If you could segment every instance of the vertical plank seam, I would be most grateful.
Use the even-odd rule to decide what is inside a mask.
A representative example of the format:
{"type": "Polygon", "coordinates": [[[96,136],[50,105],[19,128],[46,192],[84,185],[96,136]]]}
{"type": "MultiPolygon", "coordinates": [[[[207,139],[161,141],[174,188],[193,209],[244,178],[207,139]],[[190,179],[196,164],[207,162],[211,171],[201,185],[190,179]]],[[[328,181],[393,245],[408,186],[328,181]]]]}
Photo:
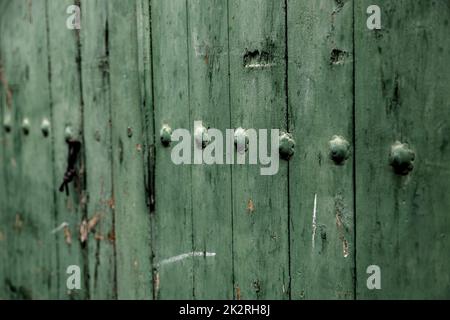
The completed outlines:
{"type": "Polygon", "coordinates": [[[352,90],[353,95],[352,116],[352,129],[353,141],[352,145],[353,151],[352,175],[353,181],[353,243],[353,270],[354,274],[353,285],[353,299],[356,300],[357,298],[356,293],[357,295],[357,253],[356,248],[357,244],[356,227],[356,218],[357,214],[356,209],[356,195],[357,197],[356,188],[356,65],[355,30],[356,32],[355,23],[355,1],[352,1],[352,40],[352,53],[353,57],[352,68],[352,90]]]}
{"type": "MultiPolygon", "coordinates": [[[[4,193],[0,200],[3,203],[2,208],[4,208],[4,212],[0,212],[0,215],[7,215],[6,212],[8,211],[7,198],[7,192],[8,180],[6,174],[6,158],[5,154],[6,148],[6,135],[3,127],[0,134],[0,140],[3,144],[3,150],[0,154],[1,159],[0,163],[4,165],[0,168],[3,172],[2,176],[4,180],[0,182],[3,186],[4,193]]],[[[3,264],[4,268],[5,275],[3,279],[1,279],[2,288],[0,292],[0,295],[5,294],[5,296],[0,296],[0,298],[7,299],[8,295],[8,290],[6,287],[6,276],[8,263],[2,259],[5,263],[3,264]]],[[[0,86],[0,119],[3,126],[4,121],[5,113],[3,101],[3,97],[2,90],[3,86],[0,86]]],[[[0,22],[0,44],[2,44],[2,32],[1,28],[2,24],[0,22]]],[[[0,52],[0,71],[3,67],[2,64],[1,49],[0,52]]],[[[8,251],[8,242],[6,242],[5,253],[6,255],[8,251]]],[[[0,17],[3,17],[4,11],[0,9],[0,17]]],[[[3,7],[5,2],[1,2],[1,7],[3,7]]],[[[7,232],[5,229],[5,234],[7,232]]]]}
{"type": "MultiPolygon", "coordinates": [[[[186,27],[186,40],[187,64],[187,83],[188,103],[189,113],[188,111],[189,119],[189,127],[191,123],[191,105],[190,84],[190,66],[189,43],[190,35],[189,37],[190,32],[189,25],[190,27],[189,18],[189,11],[188,0],[185,0],[186,27]]],[[[194,225],[193,208],[193,204],[192,177],[193,179],[192,170],[192,166],[189,167],[191,185],[190,183],[190,192],[191,206],[190,210],[191,218],[191,243],[192,251],[195,251],[195,246],[194,225]]],[[[191,270],[192,276],[192,297],[195,301],[195,278],[194,265],[196,261],[192,260],[191,270]]]]}
{"type": "MultiPolygon", "coordinates": [[[[286,121],[286,130],[288,133],[290,128],[289,107],[289,81],[288,72],[289,68],[288,39],[288,0],[284,0],[284,4],[285,42],[285,57],[284,55],[285,63],[285,101],[286,109],[285,113],[286,121]]],[[[291,233],[290,222],[291,218],[290,201],[290,163],[288,160],[287,165],[287,214],[288,222],[287,220],[288,246],[288,295],[290,301],[291,299],[291,233]]]]}
{"type": "MultiPolygon", "coordinates": [[[[76,62],[78,75],[80,100],[80,138],[82,146],[82,150],[80,157],[82,161],[82,165],[83,171],[81,177],[81,182],[80,186],[81,190],[81,200],[88,201],[87,197],[86,188],[86,175],[87,169],[85,144],[84,129],[84,94],[83,90],[82,67],[81,37],[81,30],[75,30],[76,34],[76,47],[77,53],[76,62]]],[[[83,257],[84,281],[84,285],[86,289],[86,296],[83,298],[90,299],[89,281],[90,277],[89,272],[89,262],[88,264],[89,256],[88,247],[86,243],[81,246],[81,256],[83,257]]],[[[87,218],[87,203],[81,203],[81,208],[80,208],[82,220],[87,218]]],[[[75,4],[81,8],[81,0],[75,0],[75,4]]]]}
{"type": "MultiPolygon", "coordinates": [[[[145,89],[147,84],[145,70],[145,55],[146,53],[144,37],[145,39],[145,30],[143,26],[144,11],[143,13],[144,4],[143,0],[136,1],[136,18],[137,54],[138,68],[142,68],[142,70],[138,70],[138,80],[141,104],[141,134],[143,138],[143,144],[149,146],[147,126],[146,123],[147,118],[144,109],[142,109],[142,105],[146,107],[147,98],[145,89]],[[140,41],[142,45],[139,45],[140,41]]],[[[149,178],[149,174],[147,170],[149,158],[143,155],[143,163],[144,179],[147,178],[144,182],[145,190],[145,196],[149,210],[149,214],[148,218],[150,233],[151,231],[151,210],[150,206],[151,198],[150,192],[148,184],[149,178]]],[[[150,271],[152,275],[153,268],[151,256],[149,257],[150,263],[150,271]]],[[[153,296],[153,275],[151,276],[152,281],[151,286],[153,296]]],[[[150,237],[150,243],[147,243],[151,249],[151,235],[150,237]]]]}
{"type": "MultiPolygon", "coordinates": [[[[234,210],[233,187],[233,168],[231,164],[229,165],[230,171],[230,184],[231,216],[231,243],[232,253],[231,257],[232,261],[232,295],[233,299],[236,299],[235,288],[235,272],[234,239],[234,210]]],[[[229,102],[228,100],[229,108],[229,120],[230,130],[232,127],[232,117],[231,94],[231,62],[230,39],[230,22],[229,15],[230,11],[229,6],[229,0],[227,0],[227,33],[228,67],[228,94],[229,102]]]]}
{"type": "MultiPolygon", "coordinates": [[[[109,137],[110,151],[110,167],[111,195],[112,199],[115,199],[114,190],[114,171],[113,148],[112,119],[111,92],[111,78],[109,69],[107,75],[108,97],[109,126],[110,128],[109,137]]],[[[108,62],[108,66],[110,66],[110,54],[109,21],[109,12],[108,1],[106,1],[105,4],[106,19],[105,24],[105,33],[104,37],[105,43],[105,52],[106,58],[108,62]]],[[[113,249],[113,264],[114,262],[113,271],[113,291],[112,296],[114,299],[118,299],[117,262],[117,255],[116,240],[112,241],[113,249]]],[[[112,220],[112,230],[114,234],[113,238],[115,238],[115,225],[116,221],[115,216],[115,207],[114,204],[111,208],[112,220]]]]}
{"type": "Polygon", "coordinates": [[[149,4],[150,34],[150,47],[151,81],[151,101],[153,129],[152,136],[153,134],[153,140],[152,151],[149,156],[149,180],[151,176],[151,180],[149,183],[151,201],[153,201],[153,211],[152,208],[152,202],[150,205],[151,217],[150,221],[151,243],[151,256],[152,278],[152,282],[153,300],[157,300],[157,294],[155,284],[156,283],[155,274],[156,270],[154,264],[155,250],[154,239],[155,241],[154,230],[155,226],[153,217],[156,213],[156,202],[155,183],[156,161],[156,131],[155,108],[154,71],[153,38],[152,1],[153,0],[149,0],[149,4]]]}
{"type": "MultiPolygon", "coordinates": [[[[49,90],[49,98],[50,120],[52,124],[55,122],[53,111],[54,104],[53,103],[52,80],[51,72],[52,70],[50,44],[50,32],[48,8],[48,0],[45,3],[46,34],[47,56],[47,75],[49,90]]],[[[53,216],[56,221],[58,215],[57,208],[57,191],[55,165],[55,135],[50,133],[51,145],[51,165],[53,169],[52,171],[53,191],[53,216]]],[[[59,244],[57,240],[58,238],[55,233],[54,237],[56,252],[56,269],[58,274],[60,269],[60,265],[59,244]]],[[[60,285],[60,277],[56,275],[56,285],[58,289],[60,285]]],[[[53,298],[59,298],[59,290],[55,290],[57,296],[53,298]]]]}

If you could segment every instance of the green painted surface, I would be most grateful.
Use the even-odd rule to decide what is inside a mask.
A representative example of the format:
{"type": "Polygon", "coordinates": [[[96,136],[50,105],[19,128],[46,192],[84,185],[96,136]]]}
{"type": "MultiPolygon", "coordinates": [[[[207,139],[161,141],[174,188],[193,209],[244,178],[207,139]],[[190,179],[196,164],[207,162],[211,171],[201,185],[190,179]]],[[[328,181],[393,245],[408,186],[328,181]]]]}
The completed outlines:
{"type": "MultiPolygon", "coordinates": [[[[171,148],[167,148],[158,142],[156,146],[155,163],[155,210],[153,214],[154,234],[153,241],[154,259],[154,297],[161,299],[189,299],[193,297],[193,259],[189,258],[175,263],[161,265],[160,262],[175,256],[193,251],[192,198],[190,182],[191,178],[191,166],[183,165],[176,166],[170,161],[171,148]]],[[[159,141],[159,130],[165,123],[174,129],[181,128],[189,129],[191,125],[189,102],[189,78],[186,0],[167,1],[160,0],[151,2],[152,44],[155,138],[159,141]]]]}
{"type": "Polygon", "coordinates": [[[116,280],[114,228],[114,205],[112,171],[111,124],[110,99],[109,40],[109,27],[107,13],[107,2],[99,0],[97,1],[85,1],[82,5],[83,24],[81,31],[81,44],[83,99],[84,103],[83,116],[86,165],[87,215],[87,220],[92,227],[87,238],[88,248],[88,264],[90,297],[94,299],[116,298],[116,280]]]}
{"type": "MultiPolygon", "coordinates": [[[[215,299],[231,299],[233,295],[232,218],[231,183],[231,167],[226,165],[197,165],[192,167],[192,174],[191,181],[193,229],[193,251],[215,253],[214,257],[206,257],[194,258],[194,298],[199,299],[207,299],[213,291],[215,299]]],[[[229,88],[228,63],[228,38],[227,3],[223,1],[198,0],[188,2],[187,14],[188,20],[188,32],[189,94],[190,121],[189,127],[192,133],[194,129],[194,121],[202,121],[204,126],[219,129],[224,133],[230,126],[229,88]]]]}
{"type": "Polygon", "coordinates": [[[111,99],[112,136],[115,221],[116,252],[117,274],[124,275],[117,278],[117,285],[118,297],[122,299],[150,299],[152,295],[152,276],[150,262],[150,218],[146,203],[146,184],[144,178],[144,159],[142,147],[145,141],[145,135],[142,123],[142,112],[140,87],[138,74],[137,17],[137,7],[126,2],[117,0],[108,2],[109,48],[111,99]]]}
{"type": "Polygon", "coordinates": [[[337,166],[331,158],[329,142],[334,135],[343,136],[351,145],[353,141],[353,123],[352,119],[353,101],[353,79],[352,2],[343,2],[342,6],[333,1],[300,1],[290,0],[288,4],[288,75],[289,121],[290,129],[296,141],[296,153],[290,162],[289,173],[290,192],[292,299],[315,299],[324,297],[336,299],[353,299],[354,278],[353,273],[354,264],[353,177],[353,150],[350,150],[350,158],[337,166]],[[342,60],[334,61],[335,52],[342,52],[342,60]],[[315,214],[315,227],[313,220],[315,214]]]}
{"type": "MultiPolygon", "coordinates": [[[[52,140],[54,144],[54,185],[56,213],[56,219],[55,228],[64,223],[68,224],[67,231],[61,230],[56,233],[59,263],[57,272],[59,281],[58,290],[60,299],[81,299],[89,297],[87,277],[83,277],[81,290],[68,290],[65,285],[67,278],[66,270],[71,265],[78,265],[84,275],[87,271],[87,244],[81,242],[80,233],[82,222],[86,217],[86,201],[84,157],[79,156],[77,160],[77,175],[69,186],[69,196],[56,190],[62,182],[68,163],[68,146],[66,139],[76,140],[83,143],[83,110],[81,68],[81,43],[78,31],[68,32],[67,28],[61,27],[66,25],[66,7],[74,1],[65,0],[60,2],[46,1],[46,11],[48,35],[49,61],[49,79],[51,92],[52,120],[52,140]]],[[[43,6],[35,10],[44,11],[43,6]]]]}
{"type": "MultiPolygon", "coordinates": [[[[0,11],[0,299],[269,299],[450,298],[450,282],[447,263],[450,233],[448,189],[450,172],[448,71],[450,6],[444,1],[380,1],[382,30],[376,31],[366,28],[368,1],[170,0],[109,0],[53,1],[1,0],[0,11]],[[277,175],[261,176],[259,165],[175,165],[170,159],[176,141],[165,147],[159,139],[162,126],[187,129],[192,136],[196,119],[207,128],[279,129],[290,133],[295,141],[295,152],[289,161],[281,160],[277,175]],[[69,196],[58,191],[68,164],[67,126],[82,146],[76,165],[77,176],[69,186],[69,196]],[[406,144],[416,154],[411,173],[398,175],[390,165],[390,149],[398,141],[406,144]],[[81,5],[81,31],[66,29],[68,5],[81,5]],[[81,266],[81,290],[68,290],[66,269],[70,265],[81,266]],[[368,265],[380,265],[382,290],[367,290],[368,265]],[[41,134],[42,119],[49,119],[49,136],[41,134]],[[29,134],[22,133],[23,118],[29,119],[29,134]],[[11,118],[10,133],[2,124],[11,118]],[[65,222],[67,227],[51,232],[65,222]]],[[[408,160],[408,151],[399,157],[408,160]]]]}
{"type": "Polygon", "coordinates": [[[54,221],[54,212],[52,162],[52,148],[51,139],[43,137],[40,128],[42,119],[46,118],[50,120],[49,88],[47,76],[47,58],[46,21],[43,1],[38,1],[34,7],[29,7],[23,2],[10,3],[8,10],[13,14],[1,22],[16,27],[9,29],[2,29],[1,50],[3,93],[4,115],[12,114],[13,125],[5,140],[4,158],[5,162],[4,173],[7,181],[6,190],[7,202],[3,217],[5,223],[3,229],[8,240],[6,276],[2,280],[2,286],[6,286],[6,294],[15,298],[34,299],[47,299],[55,296],[57,287],[56,248],[55,239],[52,232],[54,221]]]}
{"type": "MultiPolygon", "coordinates": [[[[6,197],[5,199],[6,191],[6,181],[5,177],[6,159],[5,155],[6,141],[6,135],[3,127],[3,123],[1,123],[2,127],[0,129],[0,259],[4,262],[0,264],[0,275],[6,275],[8,271],[7,263],[8,259],[8,249],[7,230],[6,197]]],[[[6,108],[4,95],[4,91],[2,86],[0,86],[0,119],[4,119],[5,110],[6,108]]],[[[0,285],[0,299],[6,299],[8,295],[5,285],[0,285]]],[[[2,40],[2,38],[0,34],[0,44],[2,40]]]]}
{"type": "MultiPolygon", "coordinates": [[[[382,30],[375,32],[360,27],[356,27],[356,126],[357,146],[356,167],[357,298],[450,298],[450,277],[448,265],[450,258],[450,201],[448,194],[450,187],[450,149],[449,145],[450,127],[449,55],[450,51],[449,32],[450,6],[447,1],[381,1],[380,5],[383,9],[382,30]],[[409,175],[401,176],[395,174],[389,164],[390,146],[397,141],[407,143],[415,153],[414,169],[409,175]],[[373,264],[380,266],[382,275],[381,290],[367,291],[366,286],[366,267],[373,264]]],[[[355,8],[355,12],[363,12],[370,3],[362,0],[355,8]]],[[[364,15],[355,15],[356,26],[365,24],[364,15]]]]}
{"type": "MultiPolygon", "coordinates": [[[[233,195],[233,224],[235,297],[242,299],[283,299],[289,297],[289,246],[287,161],[281,161],[277,175],[267,176],[260,175],[259,165],[232,165],[233,195]]],[[[286,120],[285,78],[285,12],[282,1],[229,1],[230,100],[231,110],[231,124],[233,128],[256,129],[286,128],[286,120]],[[247,60],[249,56],[256,56],[254,61],[247,60]]]]}

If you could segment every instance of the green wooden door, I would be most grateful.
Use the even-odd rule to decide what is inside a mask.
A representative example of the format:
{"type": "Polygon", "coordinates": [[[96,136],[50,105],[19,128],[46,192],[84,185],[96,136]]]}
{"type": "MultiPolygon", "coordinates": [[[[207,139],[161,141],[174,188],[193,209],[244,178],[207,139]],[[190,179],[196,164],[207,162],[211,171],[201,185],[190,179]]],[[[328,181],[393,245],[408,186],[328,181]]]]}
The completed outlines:
{"type": "MultiPolygon", "coordinates": [[[[450,174],[449,37],[450,8],[448,1],[406,0],[397,1],[305,0],[77,0],[0,0],[0,261],[0,299],[317,299],[450,298],[450,229],[449,208],[450,174]],[[226,140],[227,129],[243,128],[251,142],[251,129],[279,129],[283,137],[278,171],[273,175],[261,175],[260,166],[249,164],[251,145],[246,152],[246,164],[174,164],[172,155],[183,142],[178,129],[189,131],[194,152],[198,130],[194,121],[201,121],[204,129],[217,128],[226,140]],[[58,190],[65,176],[69,181],[67,194],[58,190]],[[68,153],[79,143],[81,151],[69,161],[68,153]],[[80,289],[76,285],[72,267],[79,267],[80,289]],[[79,16],[81,29],[74,28],[79,16]]],[[[211,131],[210,139],[200,140],[206,150],[221,140],[211,131]]],[[[226,141],[234,148],[233,135],[226,141]]]]}

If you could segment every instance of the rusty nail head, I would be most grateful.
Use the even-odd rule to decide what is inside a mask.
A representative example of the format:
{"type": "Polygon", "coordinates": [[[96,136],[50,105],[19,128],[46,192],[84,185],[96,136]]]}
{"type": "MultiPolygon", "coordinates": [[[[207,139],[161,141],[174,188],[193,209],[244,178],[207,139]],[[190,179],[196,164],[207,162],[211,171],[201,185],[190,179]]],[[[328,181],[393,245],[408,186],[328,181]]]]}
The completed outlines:
{"type": "Polygon", "coordinates": [[[28,135],[30,130],[30,122],[28,118],[24,118],[22,124],[22,130],[25,135],[28,135]]]}
{"type": "Polygon", "coordinates": [[[281,158],[286,160],[290,160],[290,158],[294,155],[295,151],[295,142],[291,134],[284,132],[283,131],[280,135],[279,140],[279,150],[281,158]]]}
{"type": "Polygon", "coordinates": [[[172,134],[172,130],[169,125],[165,124],[164,124],[161,129],[160,132],[160,140],[163,145],[164,146],[166,147],[170,145],[171,141],[172,134]]]}
{"type": "Polygon", "coordinates": [[[402,142],[396,141],[391,147],[390,155],[389,160],[390,164],[393,168],[395,173],[399,175],[406,175],[412,171],[414,166],[415,155],[414,151],[409,148],[408,144],[400,143],[402,142]]]}
{"type": "Polygon", "coordinates": [[[194,129],[194,137],[197,147],[203,149],[209,144],[211,140],[208,134],[208,132],[207,128],[202,125],[195,128],[194,129]]]}
{"type": "Polygon", "coordinates": [[[244,128],[240,127],[235,130],[234,137],[234,142],[238,152],[241,154],[245,153],[248,149],[249,139],[247,133],[247,132],[244,128]]]}
{"type": "Polygon", "coordinates": [[[9,133],[10,131],[11,133],[12,127],[11,122],[11,118],[10,114],[6,114],[3,122],[3,125],[5,132],[9,133]]]}
{"type": "Polygon", "coordinates": [[[70,126],[66,126],[64,133],[65,139],[67,141],[69,141],[73,139],[73,132],[71,127],[70,126]]]}
{"type": "Polygon", "coordinates": [[[348,159],[350,152],[350,145],[348,141],[344,138],[341,136],[337,135],[333,136],[329,143],[330,153],[330,158],[333,160],[335,164],[340,165],[344,163],[344,161],[348,159]]]}
{"type": "Polygon", "coordinates": [[[41,130],[44,137],[47,137],[49,135],[50,129],[50,121],[46,118],[45,117],[42,121],[41,126],[41,130]]]}

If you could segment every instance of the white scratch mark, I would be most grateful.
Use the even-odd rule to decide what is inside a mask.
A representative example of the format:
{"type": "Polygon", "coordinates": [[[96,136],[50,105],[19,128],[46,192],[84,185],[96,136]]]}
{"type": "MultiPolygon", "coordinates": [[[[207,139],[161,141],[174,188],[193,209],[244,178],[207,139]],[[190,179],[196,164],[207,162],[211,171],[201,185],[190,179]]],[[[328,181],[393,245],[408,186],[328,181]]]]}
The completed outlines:
{"type": "Polygon", "coordinates": [[[60,231],[66,227],[70,226],[69,225],[67,222],[63,222],[61,225],[51,231],[52,234],[54,234],[60,231]]]}
{"type": "Polygon", "coordinates": [[[275,63],[254,63],[246,65],[245,64],[245,68],[257,69],[260,68],[269,68],[275,66],[275,63]]]}
{"type": "Polygon", "coordinates": [[[317,194],[315,194],[314,199],[313,215],[312,220],[312,248],[316,247],[315,246],[315,237],[317,225],[316,220],[317,214],[316,216],[317,210],[317,194]]]}
{"type": "Polygon", "coordinates": [[[191,257],[213,257],[217,254],[216,253],[204,252],[189,252],[191,253],[186,253],[171,257],[163,260],[158,263],[157,266],[161,266],[177,262],[185,259],[191,257]]]}
{"type": "Polygon", "coordinates": [[[348,243],[346,239],[343,239],[343,254],[344,258],[347,258],[349,256],[348,243]]]}
{"type": "Polygon", "coordinates": [[[154,285],[156,294],[158,294],[160,286],[160,283],[159,272],[156,272],[155,274],[154,281],[154,285]]]}

